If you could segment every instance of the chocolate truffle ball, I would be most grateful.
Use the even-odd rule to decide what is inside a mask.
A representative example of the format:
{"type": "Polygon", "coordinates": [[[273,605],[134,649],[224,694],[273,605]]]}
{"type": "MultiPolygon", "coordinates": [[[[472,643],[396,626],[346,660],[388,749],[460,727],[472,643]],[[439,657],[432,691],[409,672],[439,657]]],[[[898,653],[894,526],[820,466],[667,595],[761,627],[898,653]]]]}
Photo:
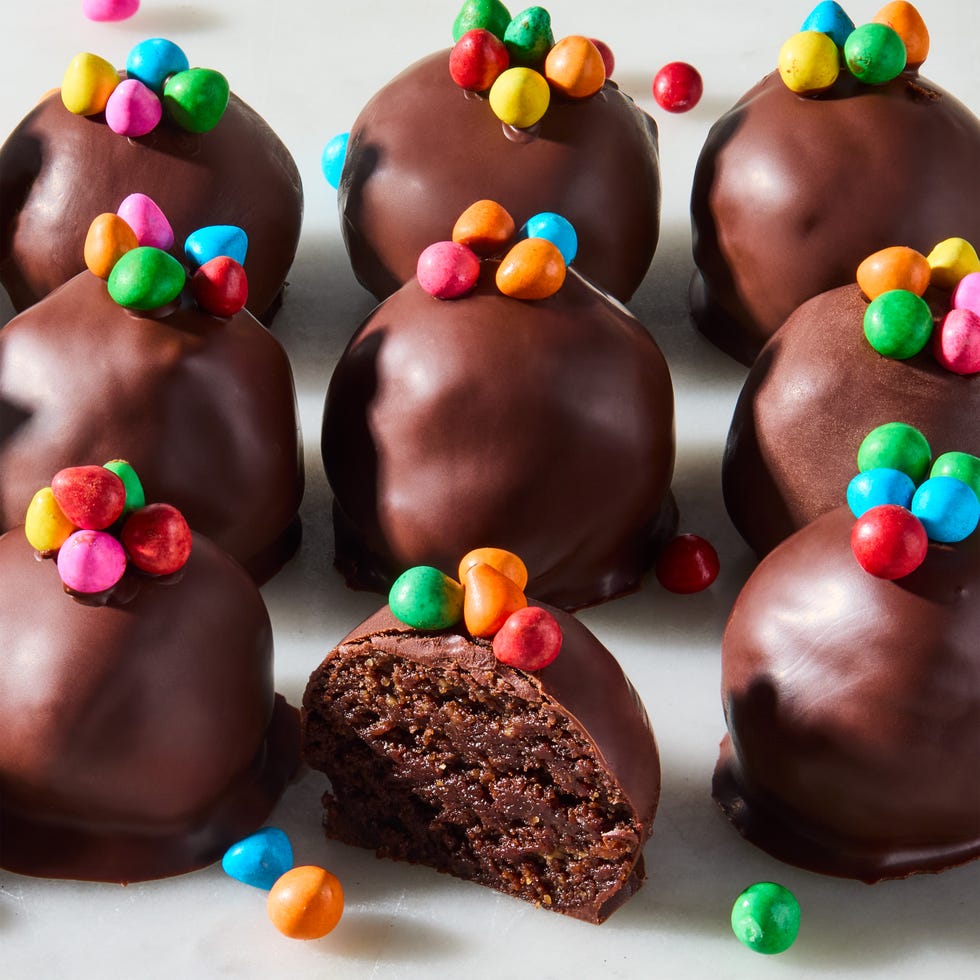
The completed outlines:
{"type": "Polygon", "coordinates": [[[813,296],[852,281],[859,262],[878,249],[903,243],[927,255],[936,243],[953,236],[980,242],[980,196],[973,192],[980,153],[980,123],[969,109],[929,80],[909,71],[884,85],[863,85],[844,71],[831,89],[819,95],[794,95],[776,73],[769,74],[712,127],[697,164],[692,194],[695,271],[690,300],[696,325],[716,346],[749,365],[767,340],[798,306],[813,296]]]}
{"type": "Polygon", "coordinates": [[[492,198],[521,220],[549,210],[569,219],[577,232],[580,245],[576,270],[621,300],[628,300],[644,277],[656,248],[659,227],[660,183],[656,124],[610,81],[593,97],[574,102],[554,96],[538,128],[522,132],[505,129],[485,98],[460,89],[449,75],[448,50],[429,56],[407,69],[370,99],[352,127],[338,198],[343,231],[355,276],[380,299],[414,276],[418,256],[425,247],[443,238],[458,216],[475,201],[492,198]]]}
{"type": "Polygon", "coordinates": [[[677,521],[669,489],[674,457],[673,394],[666,362],[648,332],[624,309],[570,270],[560,291],[541,301],[520,301],[501,294],[494,285],[495,262],[486,261],[474,292],[459,300],[441,301],[423,291],[414,278],[374,311],[360,327],[336,367],[327,394],[322,440],[323,460],[334,492],[337,562],[353,586],[384,588],[407,567],[428,563],[454,576],[461,554],[490,544],[520,554],[530,571],[529,593],[561,607],[576,608],[632,590],[677,521]]]}
{"type": "Polygon", "coordinates": [[[760,556],[817,516],[845,502],[848,482],[858,472],[857,451],[866,435],[880,424],[897,421],[913,425],[927,437],[934,457],[953,450],[980,455],[980,376],[961,376],[943,369],[933,356],[930,345],[909,360],[895,360],[877,353],[864,337],[863,320],[868,303],[855,283],[820,295],[801,306],[767,344],[750,371],[735,408],[723,462],[723,492],[729,515],[744,539],[760,556]]]}
{"type": "Polygon", "coordinates": [[[271,316],[280,301],[280,294],[297,248],[303,209],[302,188],[298,170],[289,152],[265,121],[234,94],[216,128],[206,133],[187,132],[166,118],[145,137],[127,138],[112,132],[101,115],[86,118],[69,112],[57,91],[45,97],[20,123],[0,150],[0,277],[16,310],[23,310],[84,269],[82,246],[91,221],[102,212],[114,212],[128,195],[138,192],[149,196],[161,209],[173,227],[177,251],[191,232],[208,225],[238,225],[250,237],[245,266],[249,284],[248,309],[258,317],[271,316]]]}
{"type": "Polygon", "coordinates": [[[305,760],[328,775],[332,788],[323,796],[327,836],[376,850],[380,856],[424,864],[586,921],[602,922],[640,887],[645,875],[642,847],[650,834],[660,792],[659,756],[651,727],[638,695],[611,654],[579,621],[552,608],[564,635],[559,657],[536,674],[496,662],[489,639],[474,639],[461,627],[438,632],[417,631],[397,621],[386,607],[349,634],[313,673],[304,698],[303,737],[305,760]]]}
{"type": "Polygon", "coordinates": [[[743,836],[782,860],[819,872],[870,881],[944,869],[980,856],[980,533],[954,545],[931,544],[922,566],[904,578],[889,582],[862,571],[849,547],[854,518],[844,506],[822,516],[781,544],[755,569],[734,605],[722,642],[722,695],[729,730],[714,777],[714,795],[743,836]]]}
{"type": "Polygon", "coordinates": [[[206,534],[263,581],[294,553],[299,541],[298,509],[303,490],[303,470],[292,374],[284,349],[246,310],[226,319],[202,313],[185,296],[175,309],[141,315],[115,304],[102,280],[85,271],[10,322],[0,335],[0,530],[22,523],[33,494],[61,468],[123,458],[134,466],[150,499],[178,506],[194,529],[206,534]]]}
{"type": "Polygon", "coordinates": [[[214,862],[233,843],[260,827],[298,763],[299,738],[296,714],[273,691],[271,624],[260,594],[245,572],[208,539],[195,534],[189,561],[178,575],[161,581],[130,572],[116,588],[122,597],[97,606],[66,595],[54,560],[38,560],[20,527],[0,536],[0,633],[5,647],[0,662],[0,866],[34,876],[128,882],[179,874],[214,862]]]}

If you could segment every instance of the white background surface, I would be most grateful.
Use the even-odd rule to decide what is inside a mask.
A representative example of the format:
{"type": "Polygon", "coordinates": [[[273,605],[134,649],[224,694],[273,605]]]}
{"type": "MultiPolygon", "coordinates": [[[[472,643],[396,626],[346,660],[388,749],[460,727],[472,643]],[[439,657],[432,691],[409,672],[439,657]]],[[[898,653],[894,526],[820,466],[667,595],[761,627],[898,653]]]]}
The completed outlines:
{"type": "MultiPolygon", "coordinates": [[[[585,612],[582,617],[620,659],[648,706],[660,744],[664,773],[662,803],[646,854],[649,877],[642,891],[601,928],[582,924],[422,868],[401,866],[323,839],[319,829],[320,777],[310,773],[289,789],[270,821],[291,833],[298,863],[319,863],[340,876],[347,896],[346,915],[331,936],[309,943],[286,940],[267,922],[263,892],[238,884],[215,867],[173,879],[128,887],[30,879],[0,871],[0,976],[6,978],[387,977],[725,977],[904,977],[972,975],[979,953],[980,862],[942,874],[870,886],[791,869],[741,841],[710,800],[710,778],[724,725],[718,690],[720,637],[728,610],[753,563],[721,507],[719,470],[724,436],[744,371],[701,339],[686,322],[686,290],[691,268],[688,198],[696,156],[712,121],[774,64],[779,47],[809,12],[808,0],[698,0],[668,4],[558,0],[550,5],[556,36],[579,32],[607,40],[617,56],[616,80],[660,123],[664,197],[661,242],[650,273],[630,306],[666,351],[676,389],[678,454],[674,487],[682,513],[682,528],[713,540],[724,564],[713,589],[691,598],[668,595],[650,576],[639,593],[585,612]],[[735,896],[755,880],[778,880],[794,890],[804,910],[800,938],[787,954],[766,958],[750,953],[732,937],[727,919],[735,896]],[[690,60],[705,76],[705,97],[693,113],[672,117],[657,108],[649,92],[655,70],[670,60],[690,60]]],[[[360,107],[384,82],[417,58],[450,43],[456,0],[366,2],[225,0],[146,0],[133,20],[115,25],[94,24],[81,17],[81,0],[4,3],[0,135],[10,131],[44,91],[57,85],[71,56],[88,49],[122,67],[131,45],[149,36],[167,36],[183,46],[192,62],[224,71],[236,92],[263,114],[293,152],[304,178],[307,216],[287,300],[274,326],[292,356],[300,397],[308,473],[302,554],[264,590],[276,628],[277,689],[298,705],[309,674],[329,647],[381,603],[376,595],[348,592],[333,568],[328,491],[319,460],[319,421],[329,372],[349,336],[373,304],[351,275],[338,228],[334,193],[320,176],[319,156],[326,139],[349,128],[360,107]]],[[[980,14],[976,0],[923,0],[919,5],[933,37],[924,73],[977,111],[980,105],[976,51],[980,14]]],[[[858,24],[874,16],[877,0],[854,0],[844,6],[858,24]]],[[[11,315],[0,299],[0,323],[11,315]]]]}

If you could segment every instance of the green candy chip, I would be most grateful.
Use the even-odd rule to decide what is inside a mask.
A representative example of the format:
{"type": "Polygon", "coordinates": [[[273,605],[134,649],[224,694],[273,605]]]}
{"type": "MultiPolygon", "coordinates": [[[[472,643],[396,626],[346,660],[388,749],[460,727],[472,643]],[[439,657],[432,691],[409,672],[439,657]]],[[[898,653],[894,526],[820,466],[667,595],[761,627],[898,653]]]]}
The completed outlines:
{"type": "Polygon", "coordinates": [[[466,0],[453,23],[453,38],[455,43],[468,31],[476,29],[485,29],[503,41],[511,16],[506,6],[499,0],[466,0]]]}
{"type": "Polygon", "coordinates": [[[408,626],[423,630],[439,630],[449,628],[461,620],[463,613],[463,586],[434,567],[428,566],[415,566],[403,572],[393,584],[389,593],[389,606],[393,615],[408,626]]]}
{"type": "Polygon", "coordinates": [[[773,882],[759,882],[746,889],[737,898],[732,908],[731,919],[732,930],[739,941],[755,952],[768,955],[782,953],[791,946],[798,935],[801,915],[799,903],[791,892],[783,886],[773,882]]]}
{"type": "Polygon", "coordinates": [[[901,422],[890,422],[877,427],[866,436],[858,450],[857,461],[860,473],[877,468],[894,469],[906,473],[917,486],[924,480],[929,470],[932,454],[929,444],[921,432],[912,426],[901,422]]]}
{"type": "Polygon", "coordinates": [[[912,357],[923,349],[932,335],[933,321],[929,306],[921,297],[908,290],[898,289],[884,292],[875,298],[866,309],[863,324],[865,335],[868,341],[877,352],[887,357],[902,360],[912,357]]]}

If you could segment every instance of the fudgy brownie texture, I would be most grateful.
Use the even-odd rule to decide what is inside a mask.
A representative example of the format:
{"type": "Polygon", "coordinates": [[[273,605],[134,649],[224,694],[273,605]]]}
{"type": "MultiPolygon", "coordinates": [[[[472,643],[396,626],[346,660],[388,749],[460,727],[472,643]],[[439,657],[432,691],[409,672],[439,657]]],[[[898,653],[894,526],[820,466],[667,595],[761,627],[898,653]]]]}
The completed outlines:
{"type": "MultiPolygon", "coordinates": [[[[490,643],[458,632],[424,633],[400,625],[386,612],[372,618],[329,655],[313,676],[304,701],[304,752],[309,763],[327,774],[333,788],[323,796],[326,835],[376,851],[380,856],[424,864],[590,922],[601,922],[637,889],[645,876],[641,846],[649,836],[659,788],[659,763],[645,711],[615,660],[581,624],[562,615],[565,643],[556,663],[535,675],[496,663],[490,643]],[[608,693],[608,711],[618,713],[620,746],[605,754],[593,734],[560,698],[561,680],[551,691],[550,676],[566,673],[570,666],[586,684],[608,693]],[[575,670],[578,631],[591,642],[585,653],[606,676],[601,680],[594,669],[575,670]],[[633,741],[634,757],[623,780],[609,760],[629,750],[622,738],[633,741]]],[[[586,698],[596,703],[595,689],[586,698]]]]}

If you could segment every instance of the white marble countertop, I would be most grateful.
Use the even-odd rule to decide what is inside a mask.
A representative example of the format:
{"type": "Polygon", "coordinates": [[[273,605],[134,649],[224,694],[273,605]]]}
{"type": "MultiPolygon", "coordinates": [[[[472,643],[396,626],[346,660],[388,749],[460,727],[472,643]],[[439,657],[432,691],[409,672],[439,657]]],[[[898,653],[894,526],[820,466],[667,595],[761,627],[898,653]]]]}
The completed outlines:
{"type": "MultiPolygon", "coordinates": [[[[323,839],[319,829],[320,777],[309,773],[289,789],[269,821],[291,833],[298,863],[319,863],[339,875],[348,897],[344,919],[331,935],[308,944],[284,939],[266,919],[263,894],[227,878],[217,867],[164,881],[127,886],[35,880],[0,871],[0,976],[81,978],[314,977],[537,977],[887,977],[956,976],[975,968],[979,953],[980,862],[942,874],[870,886],[791,869],[742,841],[710,800],[710,777],[724,725],[719,695],[719,642],[729,607],[753,564],[721,506],[720,460],[731,411],[745,371],[701,339],[686,321],[686,288],[691,269],[688,199],[696,156],[712,121],[774,64],[780,42],[797,30],[810,7],[806,0],[701,0],[663,5],[565,0],[550,5],[557,34],[580,33],[604,38],[617,54],[616,80],[660,123],[664,197],[661,241],[651,271],[630,306],[657,338],[670,364],[676,389],[678,454],[674,486],[682,512],[682,528],[712,539],[722,558],[722,574],[712,590],[692,597],[669,596],[650,578],[639,593],[585,612],[582,617],[621,661],[645,700],[660,742],[664,773],[662,804],[646,854],[649,877],[640,893],[598,929],[422,868],[402,866],[323,839]],[[741,889],[757,880],[778,880],[794,891],[804,911],[800,939],[781,957],[758,957],[737,943],[729,928],[730,906],[741,889]],[[704,76],[705,96],[694,112],[671,117],[654,105],[649,86],[658,67],[671,60],[690,60],[704,76]]],[[[278,132],[298,161],[306,188],[306,220],[287,300],[274,326],[294,361],[306,444],[308,487],[302,511],[306,535],[299,557],[264,590],[275,624],[277,689],[298,704],[309,673],[330,646],[381,603],[375,595],[348,592],[332,567],[330,496],[319,460],[319,425],[327,379],[344,343],[373,304],[351,275],[339,232],[334,193],[320,176],[319,155],[328,137],[348,129],[366,98],[404,66],[449,42],[455,0],[336,2],[332,0],[196,0],[144,0],[137,16],[120,24],[94,24],[81,17],[81,0],[5,4],[0,135],[10,131],[43,91],[57,85],[71,56],[88,49],[120,65],[134,42],[153,35],[173,38],[199,63],[217,67],[278,132]]],[[[977,0],[922,0],[918,5],[932,33],[932,49],[924,73],[977,111],[980,105],[976,50],[980,16],[977,0]]],[[[844,4],[857,23],[869,20],[880,4],[872,0],[844,4]]],[[[9,304],[0,299],[0,323],[10,317],[9,304]]]]}

